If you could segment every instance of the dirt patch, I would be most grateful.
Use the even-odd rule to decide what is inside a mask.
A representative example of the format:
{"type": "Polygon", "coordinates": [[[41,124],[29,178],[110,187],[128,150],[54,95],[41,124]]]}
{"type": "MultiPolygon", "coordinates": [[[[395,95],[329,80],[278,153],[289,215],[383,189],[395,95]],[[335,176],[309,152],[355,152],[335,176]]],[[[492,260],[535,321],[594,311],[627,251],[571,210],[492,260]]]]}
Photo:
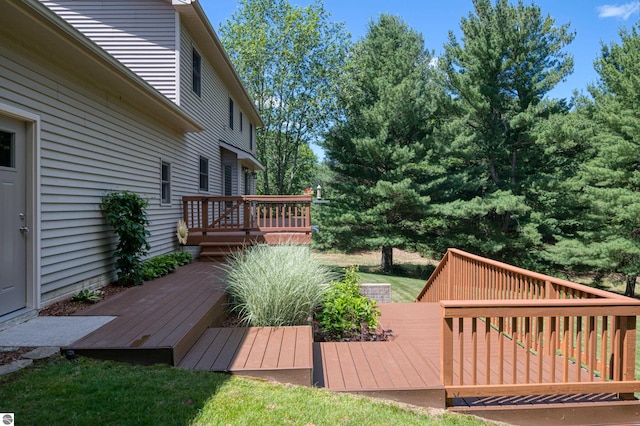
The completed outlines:
{"type": "Polygon", "coordinates": [[[0,365],[7,365],[15,361],[22,359],[23,355],[31,351],[36,348],[30,347],[22,347],[15,350],[3,351],[0,347],[0,365]]]}

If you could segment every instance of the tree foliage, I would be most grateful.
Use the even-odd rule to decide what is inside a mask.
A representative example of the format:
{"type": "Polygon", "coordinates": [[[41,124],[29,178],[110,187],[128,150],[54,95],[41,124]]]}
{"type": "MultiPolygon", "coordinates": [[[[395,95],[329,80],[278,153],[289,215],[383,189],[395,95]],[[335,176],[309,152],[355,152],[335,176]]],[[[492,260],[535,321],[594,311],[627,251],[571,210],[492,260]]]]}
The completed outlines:
{"type": "Polygon", "coordinates": [[[293,6],[286,0],[240,0],[238,10],[221,28],[222,41],[238,72],[242,77],[265,123],[265,127],[257,132],[257,157],[267,170],[260,182],[260,192],[267,194],[290,194],[301,192],[300,182],[304,180],[304,173],[317,162],[309,146],[335,117],[335,95],[349,46],[349,37],[343,23],[333,23],[320,1],[303,8],[293,6]]]}
{"type": "Polygon", "coordinates": [[[350,61],[346,68],[339,99],[340,106],[344,109],[344,119],[334,125],[328,133],[323,144],[334,179],[330,184],[332,193],[331,203],[321,208],[322,226],[319,237],[325,244],[344,249],[382,249],[384,270],[392,268],[392,248],[411,246],[422,237],[422,227],[429,198],[425,193],[425,183],[428,179],[429,166],[426,160],[429,141],[437,111],[436,97],[443,92],[435,82],[429,64],[433,57],[425,50],[422,36],[397,17],[382,14],[377,22],[370,23],[366,36],[355,44],[350,61]]]}
{"type": "Polygon", "coordinates": [[[580,228],[568,233],[565,227],[556,244],[548,248],[549,256],[555,259],[557,263],[575,269],[586,269],[594,271],[624,273],[627,278],[627,295],[633,295],[637,276],[640,272],[640,190],[640,100],[640,33],[637,25],[630,30],[621,30],[621,43],[602,47],[601,57],[594,63],[600,78],[597,86],[590,88],[594,100],[582,113],[593,125],[589,149],[590,156],[580,167],[574,177],[569,181],[566,193],[576,207],[573,214],[581,218],[580,228]]]}
{"type": "Polygon", "coordinates": [[[535,212],[541,175],[555,172],[547,147],[538,138],[543,123],[567,112],[566,102],[545,98],[549,91],[572,71],[573,60],[563,49],[574,37],[567,25],[557,26],[551,17],[543,16],[538,6],[519,3],[514,6],[506,0],[497,0],[493,6],[489,0],[474,0],[474,11],[461,21],[462,39],[458,40],[451,32],[439,62],[446,77],[446,84],[454,102],[451,120],[438,129],[438,146],[433,158],[443,168],[440,177],[432,182],[431,225],[434,233],[431,248],[440,253],[451,245],[489,256],[511,260],[515,257],[527,256],[528,250],[540,244],[543,238],[535,212]]]}

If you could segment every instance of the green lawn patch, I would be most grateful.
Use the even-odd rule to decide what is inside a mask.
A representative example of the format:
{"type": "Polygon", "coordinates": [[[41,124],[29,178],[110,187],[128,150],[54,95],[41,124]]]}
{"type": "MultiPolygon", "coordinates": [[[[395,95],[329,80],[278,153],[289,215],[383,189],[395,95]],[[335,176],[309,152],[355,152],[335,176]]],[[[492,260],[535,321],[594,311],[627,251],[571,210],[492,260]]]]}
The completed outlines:
{"type": "Polygon", "coordinates": [[[208,372],[187,370],[166,366],[146,367],[81,358],[71,362],[60,357],[7,376],[0,377],[0,412],[15,412],[16,424],[27,425],[60,424],[71,425],[278,425],[286,424],[299,425],[477,425],[489,424],[475,418],[410,407],[312,388],[274,384],[262,381],[208,372]]]}
{"type": "Polygon", "coordinates": [[[401,302],[414,302],[416,298],[425,285],[426,280],[404,277],[400,276],[375,273],[370,273],[360,272],[361,280],[364,283],[387,283],[391,284],[392,294],[392,302],[398,303],[401,302]]]}

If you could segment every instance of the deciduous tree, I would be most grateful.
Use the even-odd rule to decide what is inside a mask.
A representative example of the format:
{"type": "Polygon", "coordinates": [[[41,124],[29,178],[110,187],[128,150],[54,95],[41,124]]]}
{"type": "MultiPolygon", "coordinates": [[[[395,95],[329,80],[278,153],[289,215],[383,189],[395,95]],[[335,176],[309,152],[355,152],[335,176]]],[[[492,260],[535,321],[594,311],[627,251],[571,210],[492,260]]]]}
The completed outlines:
{"type": "Polygon", "coordinates": [[[336,93],[349,45],[349,36],[343,23],[333,23],[320,1],[305,7],[292,6],[287,0],[240,0],[238,9],[220,29],[223,43],[265,122],[265,127],[257,132],[257,158],[266,168],[266,172],[262,177],[260,191],[265,194],[291,194],[300,192],[300,174],[317,161],[308,147],[335,117],[336,105],[336,93]]]}

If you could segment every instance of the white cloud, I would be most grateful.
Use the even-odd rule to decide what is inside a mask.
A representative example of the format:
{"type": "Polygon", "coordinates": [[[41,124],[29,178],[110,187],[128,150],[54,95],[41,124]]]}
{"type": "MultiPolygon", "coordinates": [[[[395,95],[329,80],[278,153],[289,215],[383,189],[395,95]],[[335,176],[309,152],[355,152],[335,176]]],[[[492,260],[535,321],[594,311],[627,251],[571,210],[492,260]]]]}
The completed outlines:
{"type": "Polygon", "coordinates": [[[640,10],[640,2],[636,1],[618,5],[605,5],[598,7],[599,17],[602,18],[608,18],[612,17],[617,18],[621,18],[625,20],[629,18],[633,14],[637,14],[640,10]]]}

